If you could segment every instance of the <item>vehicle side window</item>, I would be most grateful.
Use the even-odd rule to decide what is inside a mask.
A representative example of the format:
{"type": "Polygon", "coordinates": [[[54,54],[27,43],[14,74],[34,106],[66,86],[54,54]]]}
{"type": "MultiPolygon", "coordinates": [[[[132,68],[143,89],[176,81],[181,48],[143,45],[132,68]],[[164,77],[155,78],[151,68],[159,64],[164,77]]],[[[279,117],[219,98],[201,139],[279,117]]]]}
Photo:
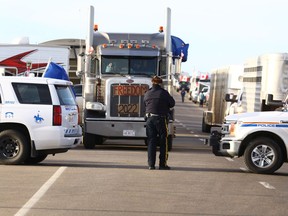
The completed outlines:
{"type": "Polygon", "coordinates": [[[76,105],[76,102],[74,94],[70,86],[62,85],[55,85],[56,90],[59,98],[60,104],[61,105],[76,105]]]}
{"type": "Polygon", "coordinates": [[[74,85],[74,90],[77,97],[80,96],[82,96],[82,85],[74,85]]]}
{"type": "Polygon", "coordinates": [[[52,103],[50,92],[48,86],[49,85],[43,84],[23,83],[12,83],[12,85],[18,99],[19,103],[24,104],[40,104],[51,105],[52,103]]]}

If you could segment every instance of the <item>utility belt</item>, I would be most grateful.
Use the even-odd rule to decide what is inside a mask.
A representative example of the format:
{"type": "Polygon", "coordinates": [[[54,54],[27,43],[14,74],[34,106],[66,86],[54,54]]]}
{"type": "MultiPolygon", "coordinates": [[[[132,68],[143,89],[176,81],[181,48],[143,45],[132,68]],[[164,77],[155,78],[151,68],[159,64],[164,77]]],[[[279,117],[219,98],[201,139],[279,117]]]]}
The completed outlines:
{"type": "Polygon", "coordinates": [[[166,118],[168,116],[166,115],[162,115],[150,113],[146,113],[145,116],[145,117],[149,118],[150,117],[154,117],[154,116],[166,118]]]}

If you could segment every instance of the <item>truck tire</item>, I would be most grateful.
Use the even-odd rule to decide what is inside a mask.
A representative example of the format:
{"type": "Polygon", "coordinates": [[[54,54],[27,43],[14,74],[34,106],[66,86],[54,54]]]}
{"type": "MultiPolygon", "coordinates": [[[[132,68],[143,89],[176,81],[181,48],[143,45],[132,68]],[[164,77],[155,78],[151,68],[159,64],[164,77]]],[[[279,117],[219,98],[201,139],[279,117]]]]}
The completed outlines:
{"type": "Polygon", "coordinates": [[[84,133],[83,138],[83,144],[86,149],[94,149],[95,147],[96,142],[95,135],[93,134],[88,133],[84,133]]]}
{"type": "Polygon", "coordinates": [[[281,167],[284,161],[283,156],[282,152],[281,154],[281,149],[277,143],[272,139],[267,137],[262,137],[254,139],[250,142],[245,150],[244,155],[244,159],[245,163],[249,170],[256,173],[261,174],[269,174],[273,173],[281,167]]]}
{"type": "Polygon", "coordinates": [[[83,144],[86,149],[94,149],[95,147],[95,145],[99,145],[103,144],[104,140],[105,139],[101,136],[88,133],[85,133],[83,137],[83,144]]]}
{"type": "Polygon", "coordinates": [[[13,165],[20,164],[24,163],[27,158],[28,158],[29,154],[30,147],[27,140],[23,134],[18,131],[14,130],[5,130],[0,133],[0,163],[2,164],[9,165],[13,165]]]}
{"type": "Polygon", "coordinates": [[[39,163],[46,159],[46,157],[49,155],[45,154],[39,154],[41,155],[37,155],[36,157],[29,157],[25,160],[25,164],[29,164],[31,165],[39,163]]]}
{"type": "Polygon", "coordinates": [[[202,132],[210,133],[211,127],[211,125],[206,124],[204,116],[202,118],[202,132]]]}

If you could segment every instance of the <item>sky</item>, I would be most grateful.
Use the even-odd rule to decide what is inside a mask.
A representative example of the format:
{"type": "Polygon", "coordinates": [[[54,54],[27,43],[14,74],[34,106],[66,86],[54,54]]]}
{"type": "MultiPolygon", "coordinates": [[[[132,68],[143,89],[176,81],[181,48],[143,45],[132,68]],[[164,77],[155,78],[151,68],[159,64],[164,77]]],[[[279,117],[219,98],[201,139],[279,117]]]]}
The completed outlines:
{"type": "Polygon", "coordinates": [[[8,44],[13,43],[22,37],[28,37],[30,44],[38,44],[46,41],[67,38],[85,39],[87,34],[88,18],[88,9],[90,5],[94,6],[94,21],[99,27],[99,31],[110,32],[153,33],[158,31],[159,26],[166,26],[166,15],[167,7],[171,8],[171,34],[180,38],[189,46],[187,62],[182,63],[182,71],[191,74],[205,73],[217,68],[235,64],[239,65],[244,63],[246,59],[269,53],[286,53],[288,46],[288,29],[286,23],[288,19],[288,0],[282,0],[156,0],[54,0],[1,0],[0,17],[0,44],[8,44]]]}

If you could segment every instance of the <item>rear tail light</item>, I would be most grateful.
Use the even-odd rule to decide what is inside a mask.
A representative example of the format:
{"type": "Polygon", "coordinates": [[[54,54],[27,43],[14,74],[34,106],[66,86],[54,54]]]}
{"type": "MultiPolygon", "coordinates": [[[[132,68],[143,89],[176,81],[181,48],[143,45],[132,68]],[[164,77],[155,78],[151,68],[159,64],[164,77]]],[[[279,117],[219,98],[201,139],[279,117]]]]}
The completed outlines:
{"type": "Polygon", "coordinates": [[[61,107],[62,106],[57,105],[53,106],[53,126],[61,126],[62,122],[62,118],[61,107]]]}

